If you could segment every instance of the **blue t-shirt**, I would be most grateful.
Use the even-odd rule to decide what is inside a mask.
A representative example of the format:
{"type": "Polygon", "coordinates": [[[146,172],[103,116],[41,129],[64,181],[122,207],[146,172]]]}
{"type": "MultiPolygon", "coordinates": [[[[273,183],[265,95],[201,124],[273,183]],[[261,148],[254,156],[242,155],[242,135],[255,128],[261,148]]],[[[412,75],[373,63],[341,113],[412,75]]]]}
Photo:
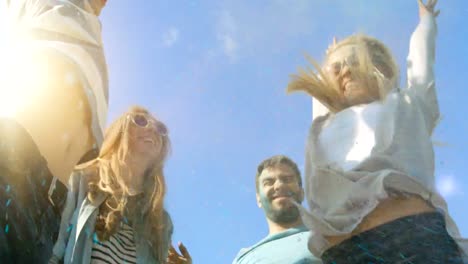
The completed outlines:
{"type": "Polygon", "coordinates": [[[300,227],[292,228],[277,234],[269,235],[253,246],[249,248],[242,248],[232,263],[234,264],[296,264],[318,264],[322,262],[319,259],[313,256],[308,249],[308,240],[310,233],[306,227],[302,226],[300,227]]]}

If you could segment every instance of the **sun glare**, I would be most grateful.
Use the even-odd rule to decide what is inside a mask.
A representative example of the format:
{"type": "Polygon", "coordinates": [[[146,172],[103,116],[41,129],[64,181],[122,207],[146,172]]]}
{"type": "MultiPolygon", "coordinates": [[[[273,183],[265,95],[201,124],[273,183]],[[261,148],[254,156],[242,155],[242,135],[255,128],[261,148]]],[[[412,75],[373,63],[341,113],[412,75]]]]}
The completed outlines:
{"type": "Polygon", "coordinates": [[[25,36],[21,34],[21,31],[14,28],[8,22],[8,17],[5,13],[3,5],[0,14],[0,74],[0,117],[7,117],[12,118],[20,111],[24,110],[40,92],[35,84],[39,82],[41,78],[47,78],[47,73],[35,64],[32,54],[32,49],[28,46],[28,41],[21,41],[25,36]]]}
{"type": "Polygon", "coordinates": [[[453,175],[441,175],[437,178],[436,183],[436,187],[442,196],[446,197],[451,196],[457,193],[456,183],[454,179],[453,175]]]}

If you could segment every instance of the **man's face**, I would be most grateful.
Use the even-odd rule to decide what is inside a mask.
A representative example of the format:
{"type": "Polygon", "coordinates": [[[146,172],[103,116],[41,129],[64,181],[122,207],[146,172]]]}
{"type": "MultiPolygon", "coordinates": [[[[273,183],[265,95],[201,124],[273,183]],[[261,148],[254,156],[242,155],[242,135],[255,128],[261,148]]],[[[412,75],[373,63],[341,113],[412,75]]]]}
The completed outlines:
{"type": "Polygon", "coordinates": [[[268,167],[264,169],[258,179],[257,203],[259,207],[263,208],[267,217],[272,221],[278,223],[291,223],[297,220],[299,216],[299,211],[293,202],[293,200],[301,204],[304,194],[302,187],[299,184],[298,178],[293,169],[288,166],[283,164],[278,165],[273,167],[268,167]]]}

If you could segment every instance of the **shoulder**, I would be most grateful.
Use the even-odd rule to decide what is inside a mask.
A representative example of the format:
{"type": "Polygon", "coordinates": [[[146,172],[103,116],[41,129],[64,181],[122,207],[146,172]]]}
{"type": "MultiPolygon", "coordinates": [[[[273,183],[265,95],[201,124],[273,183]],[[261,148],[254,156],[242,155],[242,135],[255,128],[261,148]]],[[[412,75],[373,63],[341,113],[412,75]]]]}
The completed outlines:
{"type": "Polygon", "coordinates": [[[174,227],[172,219],[170,215],[166,209],[163,209],[163,218],[164,228],[166,233],[169,237],[169,239],[172,235],[174,230],[174,227]]]}
{"type": "Polygon", "coordinates": [[[236,264],[240,263],[240,259],[251,249],[249,248],[241,248],[234,259],[232,263],[232,264],[236,264]]]}
{"type": "Polygon", "coordinates": [[[251,260],[255,252],[259,251],[261,248],[265,248],[263,246],[269,243],[276,236],[272,235],[268,235],[253,245],[249,247],[243,248],[240,249],[233,263],[241,263],[240,260],[249,258],[251,260]]]}
{"type": "Polygon", "coordinates": [[[171,227],[173,226],[173,222],[171,217],[167,210],[165,209],[163,209],[163,218],[166,224],[171,226],[171,227]]]}

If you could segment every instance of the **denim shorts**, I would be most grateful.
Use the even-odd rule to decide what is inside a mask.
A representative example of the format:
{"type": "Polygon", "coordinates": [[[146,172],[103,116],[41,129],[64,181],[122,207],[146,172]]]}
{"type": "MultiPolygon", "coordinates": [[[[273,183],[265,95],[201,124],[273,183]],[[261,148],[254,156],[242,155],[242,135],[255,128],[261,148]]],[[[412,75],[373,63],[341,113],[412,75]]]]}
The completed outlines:
{"type": "Polygon", "coordinates": [[[430,212],[400,218],[354,236],[328,249],[323,253],[322,258],[323,263],[346,264],[394,263],[417,264],[442,263],[464,263],[465,257],[454,240],[447,232],[443,215],[437,212],[430,212]]]}

